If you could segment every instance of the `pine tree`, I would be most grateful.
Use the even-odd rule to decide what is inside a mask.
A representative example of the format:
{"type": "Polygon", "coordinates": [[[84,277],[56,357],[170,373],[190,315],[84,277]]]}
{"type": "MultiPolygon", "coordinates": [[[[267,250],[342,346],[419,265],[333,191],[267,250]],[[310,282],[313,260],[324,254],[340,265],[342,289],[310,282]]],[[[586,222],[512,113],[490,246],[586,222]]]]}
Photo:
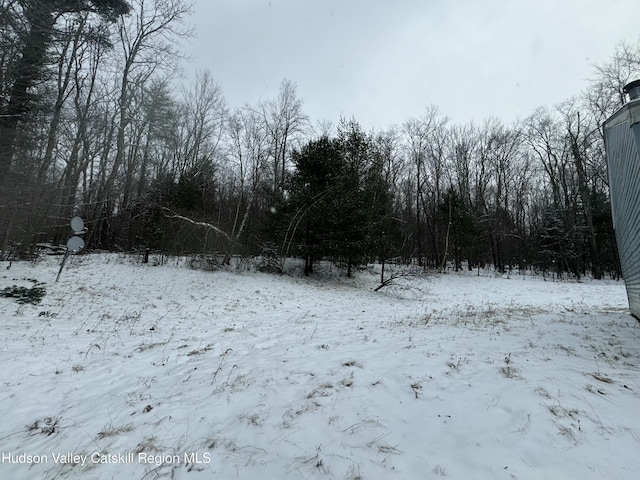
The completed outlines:
{"type": "Polygon", "coordinates": [[[352,276],[353,268],[372,258],[385,255],[390,232],[392,196],[382,174],[382,164],[375,159],[369,136],[364,134],[357,123],[342,121],[337,138],[333,139],[326,137],[310,142],[292,156],[295,170],[290,182],[288,208],[289,214],[290,235],[295,236],[300,253],[305,259],[305,274],[312,274],[314,262],[321,258],[330,258],[346,267],[348,276],[352,276]]]}

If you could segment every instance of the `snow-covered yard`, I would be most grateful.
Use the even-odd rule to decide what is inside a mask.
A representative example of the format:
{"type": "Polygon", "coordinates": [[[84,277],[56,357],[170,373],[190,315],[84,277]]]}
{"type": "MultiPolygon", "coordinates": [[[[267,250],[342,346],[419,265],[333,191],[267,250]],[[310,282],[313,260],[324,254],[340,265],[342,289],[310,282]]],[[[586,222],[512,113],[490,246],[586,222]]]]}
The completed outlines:
{"type": "Polygon", "coordinates": [[[610,281],[560,282],[529,276],[498,277],[488,272],[438,275],[374,292],[379,277],[364,271],[352,280],[341,277],[320,279],[262,274],[194,271],[175,260],[161,266],[144,265],[121,255],[90,255],[71,258],[58,283],[54,282],[60,258],[49,258],[37,263],[0,264],[0,287],[46,282],[47,293],[40,304],[20,304],[11,298],[0,298],[0,417],[0,479],[370,479],[633,479],[640,469],[640,324],[628,314],[624,283],[610,281]]]}

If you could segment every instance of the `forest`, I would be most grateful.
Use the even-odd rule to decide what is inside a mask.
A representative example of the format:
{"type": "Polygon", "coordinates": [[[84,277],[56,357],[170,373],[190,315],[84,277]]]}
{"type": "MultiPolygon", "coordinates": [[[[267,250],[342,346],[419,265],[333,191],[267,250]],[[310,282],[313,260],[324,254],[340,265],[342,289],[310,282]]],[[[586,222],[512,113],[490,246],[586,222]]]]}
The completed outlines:
{"type": "Polygon", "coordinates": [[[70,218],[81,215],[87,228],[84,237],[87,251],[159,252],[169,255],[193,255],[213,265],[228,264],[233,257],[262,259],[261,267],[278,272],[287,257],[304,258],[306,274],[313,273],[315,262],[331,259],[348,273],[368,262],[408,264],[434,269],[491,267],[501,272],[530,269],[545,274],[620,278],[621,274],[612,226],[602,122],[625,103],[624,84],[640,77],[640,44],[613,45],[610,61],[595,66],[587,88],[559,105],[541,107],[513,124],[491,117],[480,123],[453,124],[435,105],[428,105],[421,116],[374,131],[365,131],[355,118],[339,118],[332,124],[309,119],[293,80],[283,79],[276,97],[231,110],[212,72],[204,70],[186,82],[176,76],[185,53],[178,48],[178,40],[191,34],[186,22],[191,6],[186,0],[3,0],[0,10],[0,254],[3,259],[27,258],[68,241],[70,218]]]}

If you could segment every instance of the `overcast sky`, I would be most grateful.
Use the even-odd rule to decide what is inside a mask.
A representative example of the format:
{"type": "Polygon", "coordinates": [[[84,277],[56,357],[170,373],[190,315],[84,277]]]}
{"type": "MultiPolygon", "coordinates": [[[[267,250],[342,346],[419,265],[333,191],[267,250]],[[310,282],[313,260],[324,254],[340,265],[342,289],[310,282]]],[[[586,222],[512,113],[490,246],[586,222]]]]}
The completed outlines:
{"type": "Polygon", "coordinates": [[[341,116],[353,117],[367,129],[381,129],[421,115],[433,103],[455,122],[480,121],[493,115],[507,122],[526,117],[539,105],[552,106],[585,89],[594,66],[610,58],[618,42],[636,43],[640,37],[640,4],[635,0],[278,0],[196,0],[192,21],[197,35],[186,48],[193,60],[186,71],[208,69],[219,84],[231,108],[276,97],[282,78],[294,82],[307,114],[313,122],[325,119],[336,123],[341,116]]]}

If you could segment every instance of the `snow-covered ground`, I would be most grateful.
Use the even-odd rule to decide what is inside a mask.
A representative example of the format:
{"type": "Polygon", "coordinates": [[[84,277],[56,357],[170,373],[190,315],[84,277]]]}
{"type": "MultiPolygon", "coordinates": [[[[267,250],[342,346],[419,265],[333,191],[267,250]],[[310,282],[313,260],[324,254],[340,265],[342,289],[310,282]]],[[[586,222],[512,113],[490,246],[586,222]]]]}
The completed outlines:
{"type": "Polygon", "coordinates": [[[36,263],[0,264],[0,290],[12,284],[30,286],[29,278],[46,283],[47,294],[39,305],[19,304],[13,298],[0,298],[0,478],[7,479],[400,479],[634,479],[640,470],[640,324],[628,314],[624,285],[615,281],[555,282],[532,276],[497,277],[489,272],[437,275],[374,292],[379,277],[363,271],[354,279],[195,271],[174,260],[163,266],[144,265],[118,254],[72,257],[57,284],[58,257],[36,263]]]}

